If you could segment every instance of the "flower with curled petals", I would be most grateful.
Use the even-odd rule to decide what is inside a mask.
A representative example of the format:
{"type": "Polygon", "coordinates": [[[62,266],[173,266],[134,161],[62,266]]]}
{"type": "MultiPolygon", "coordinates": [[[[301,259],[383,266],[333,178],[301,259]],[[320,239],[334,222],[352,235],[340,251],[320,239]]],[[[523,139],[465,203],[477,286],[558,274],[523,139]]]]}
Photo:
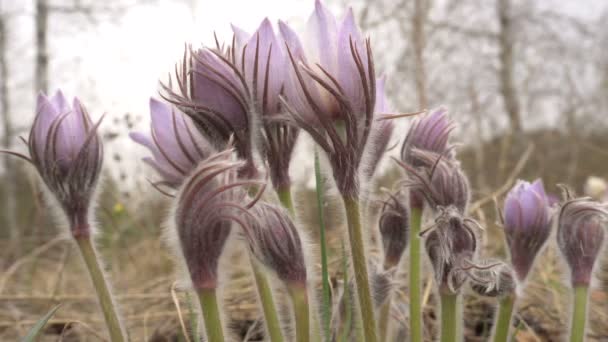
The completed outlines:
{"type": "Polygon", "coordinates": [[[170,105],[151,98],[150,102],[151,132],[150,136],[137,132],[133,132],[129,134],[132,140],[148,148],[152,153],[152,157],[145,157],[144,161],[153,167],[163,179],[162,183],[176,189],[194,168],[195,169],[199,162],[205,159],[216,151],[194,126],[191,119],[170,105]]]}
{"type": "Polygon", "coordinates": [[[420,167],[425,165],[424,161],[419,160],[414,150],[420,150],[433,152],[449,159],[453,157],[452,149],[449,143],[450,132],[454,129],[454,125],[450,119],[447,112],[444,108],[440,108],[415,119],[409,129],[401,149],[401,160],[406,163],[415,167],[420,167]]]}
{"type": "Polygon", "coordinates": [[[91,234],[88,220],[88,213],[92,203],[103,160],[103,148],[101,140],[96,132],[101,120],[94,125],[86,110],[77,97],[70,104],[59,89],[51,98],[41,93],[37,99],[37,110],[35,119],[29,134],[27,143],[29,148],[29,157],[15,152],[3,151],[30,161],[36,168],[42,179],[66,215],[73,237],[87,237],[91,234]]]}
{"type": "Polygon", "coordinates": [[[520,281],[524,281],[530,270],[537,255],[544,245],[550,235],[552,223],[550,217],[551,212],[548,199],[543,186],[542,180],[538,179],[531,184],[520,180],[507,195],[504,208],[504,230],[511,257],[511,263],[517,276],[520,281]]]}

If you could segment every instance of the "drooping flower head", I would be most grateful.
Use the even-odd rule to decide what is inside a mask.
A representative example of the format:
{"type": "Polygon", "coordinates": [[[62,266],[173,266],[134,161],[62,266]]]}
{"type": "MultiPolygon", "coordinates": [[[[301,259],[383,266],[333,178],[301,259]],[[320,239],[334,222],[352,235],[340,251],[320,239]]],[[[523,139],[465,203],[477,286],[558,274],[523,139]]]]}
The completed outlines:
{"type": "Polygon", "coordinates": [[[353,12],[349,10],[339,25],[336,19],[320,2],[316,0],[315,9],[308,22],[309,34],[308,39],[309,53],[299,59],[296,55],[303,47],[297,42],[286,41],[292,66],[289,73],[285,89],[285,105],[291,116],[290,120],[309,133],[318,145],[327,153],[338,189],[342,195],[357,196],[359,191],[359,172],[365,148],[371,133],[377,126],[375,116],[382,101],[377,101],[378,92],[383,89],[375,87],[377,83],[369,38],[364,39],[355,23],[353,12]]]}
{"type": "Polygon", "coordinates": [[[279,279],[289,285],[306,286],[307,275],[303,246],[299,233],[290,217],[289,213],[281,207],[264,202],[260,202],[251,210],[255,219],[249,221],[249,224],[243,224],[243,230],[252,254],[263,264],[275,272],[279,279]]]}
{"type": "Polygon", "coordinates": [[[472,264],[474,264],[474,259],[477,248],[477,239],[472,226],[473,221],[467,218],[463,218],[458,209],[453,206],[441,209],[441,213],[436,218],[436,227],[427,233],[425,244],[426,250],[434,270],[435,276],[439,289],[442,293],[458,293],[460,289],[467,279],[466,269],[472,264]]]}
{"type": "Polygon", "coordinates": [[[197,165],[201,161],[213,154],[215,150],[194,126],[190,118],[171,106],[152,98],[150,100],[151,132],[150,136],[137,132],[130,133],[130,137],[136,142],[148,148],[152,152],[152,156],[142,159],[154,168],[163,179],[162,183],[176,189],[197,165]]]}
{"type": "MultiPolygon", "coordinates": [[[[454,159],[447,159],[436,153],[422,150],[414,149],[412,155],[420,166],[417,168],[396,159],[394,160],[412,177],[404,182],[411,190],[410,196],[418,199],[424,199],[434,211],[452,206],[458,210],[462,216],[465,214],[469,201],[470,191],[467,177],[461,169],[459,163],[454,159]]],[[[416,200],[410,197],[410,201],[416,200]]]]}
{"type": "Polygon", "coordinates": [[[486,259],[488,260],[477,261],[476,265],[471,265],[466,273],[469,277],[472,290],[481,296],[490,297],[503,297],[509,295],[514,294],[517,288],[517,284],[514,273],[508,264],[498,260],[486,259]]]}
{"type": "Polygon", "coordinates": [[[181,255],[195,289],[212,289],[217,287],[217,274],[218,262],[230,233],[232,223],[237,216],[249,216],[247,209],[254,205],[259,195],[249,201],[246,186],[259,186],[262,182],[251,180],[238,180],[237,175],[238,169],[242,167],[245,162],[232,160],[232,149],[212,155],[201,163],[184,182],[176,199],[176,205],[173,217],[174,229],[169,232],[174,238],[177,254],[181,255]]]}
{"type": "Polygon", "coordinates": [[[448,143],[451,131],[455,128],[448,115],[447,110],[439,108],[423,116],[416,118],[410,127],[401,149],[401,160],[406,163],[414,167],[420,167],[425,166],[425,162],[418,159],[418,155],[414,151],[414,149],[433,152],[449,159],[453,157],[452,150],[448,143]]]}
{"type": "Polygon", "coordinates": [[[27,143],[29,148],[29,157],[14,152],[4,151],[29,161],[35,166],[42,179],[66,215],[73,237],[87,237],[91,233],[87,218],[101,169],[103,158],[103,148],[101,140],[96,132],[101,120],[94,125],[85,108],[76,97],[70,104],[59,89],[52,98],[40,93],[37,99],[37,110],[35,119],[30,131],[27,143]]]}
{"type": "Polygon", "coordinates": [[[603,244],[608,217],[608,210],[606,206],[587,198],[578,198],[574,199],[570,198],[562,205],[559,216],[557,236],[558,245],[566,262],[570,268],[572,284],[575,286],[581,285],[588,286],[591,280],[593,270],[595,263],[603,244]]]}
{"type": "Polygon", "coordinates": [[[538,253],[542,248],[550,235],[552,223],[550,217],[550,211],[549,201],[544,189],[542,180],[538,179],[531,184],[520,180],[507,195],[504,206],[504,230],[511,257],[511,262],[518,279],[523,282],[527,276],[538,253]]]}
{"type": "Polygon", "coordinates": [[[409,234],[409,212],[407,200],[403,195],[398,192],[394,194],[389,194],[389,198],[385,201],[380,211],[379,228],[381,234],[384,253],[384,265],[385,269],[390,269],[398,264],[407,247],[409,234]]]}

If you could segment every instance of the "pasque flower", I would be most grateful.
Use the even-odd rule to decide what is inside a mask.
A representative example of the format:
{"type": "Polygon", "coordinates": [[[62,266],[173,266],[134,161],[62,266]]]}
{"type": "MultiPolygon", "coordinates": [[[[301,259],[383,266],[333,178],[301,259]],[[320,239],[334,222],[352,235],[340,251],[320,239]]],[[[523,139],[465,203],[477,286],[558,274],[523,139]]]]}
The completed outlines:
{"type": "Polygon", "coordinates": [[[297,284],[301,286],[306,286],[307,274],[302,240],[288,212],[284,208],[264,202],[259,202],[251,210],[254,219],[243,225],[243,230],[250,249],[253,254],[259,261],[277,274],[278,278],[287,284],[297,284]]]}
{"type": "Polygon", "coordinates": [[[401,157],[402,161],[414,167],[418,167],[425,166],[425,162],[418,159],[418,155],[414,151],[415,149],[433,152],[448,158],[453,157],[452,148],[448,143],[451,132],[455,127],[449,117],[447,112],[444,108],[440,108],[415,119],[409,129],[401,149],[401,157]]]}
{"type": "Polygon", "coordinates": [[[559,216],[557,236],[558,245],[571,271],[571,278],[573,286],[588,286],[590,283],[594,266],[599,253],[603,245],[608,216],[608,210],[605,204],[604,205],[587,198],[578,198],[576,199],[570,199],[562,205],[559,216]]]}
{"type": "Polygon", "coordinates": [[[511,263],[517,276],[520,281],[524,281],[528,274],[538,253],[542,248],[549,236],[551,231],[551,224],[549,202],[543,186],[542,180],[538,179],[531,184],[520,180],[507,195],[504,206],[504,230],[511,257],[511,263]]]}
{"type": "Polygon", "coordinates": [[[174,188],[178,187],[182,182],[197,165],[201,161],[210,156],[215,150],[194,126],[190,118],[170,105],[152,98],[150,98],[151,136],[137,132],[130,133],[130,137],[136,142],[148,148],[152,152],[152,156],[142,159],[154,168],[163,179],[162,183],[174,188]]]}
{"type": "Polygon", "coordinates": [[[395,160],[412,178],[405,181],[405,185],[411,188],[411,196],[425,199],[431,208],[436,211],[442,208],[446,208],[452,206],[458,210],[464,216],[469,201],[470,191],[467,177],[461,169],[458,161],[454,159],[450,159],[433,152],[417,149],[413,149],[410,154],[419,168],[396,159],[395,160]]]}
{"type": "Polygon", "coordinates": [[[344,195],[354,197],[358,196],[359,184],[358,173],[370,135],[379,126],[375,119],[384,102],[376,99],[384,98],[383,87],[377,87],[377,83],[369,39],[363,38],[354,20],[352,10],[348,11],[342,22],[338,24],[335,18],[320,2],[316,1],[315,10],[308,22],[312,50],[300,59],[297,55],[302,48],[298,41],[287,42],[289,55],[292,65],[285,88],[286,99],[285,103],[293,121],[300,127],[308,132],[320,147],[327,153],[339,191],[344,195]]]}
{"type": "Polygon", "coordinates": [[[103,147],[97,129],[101,120],[94,125],[85,108],[76,97],[70,105],[60,89],[51,98],[41,93],[37,99],[36,116],[28,137],[29,157],[15,152],[6,152],[20,157],[29,161],[35,166],[42,179],[66,215],[73,237],[87,237],[91,234],[88,222],[88,214],[94,194],[96,185],[101,169],[103,158],[103,147]]]}
{"type": "Polygon", "coordinates": [[[398,264],[408,244],[409,228],[409,212],[407,198],[402,194],[398,192],[394,194],[388,194],[388,198],[383,204],[380,212],[379,225],[384,253],[384,265],[386,269],[390,269],[398,264]]]}
{"type": "Polygon", "coordinates": [[[231,230],[231,224],[237,217],[249,214],[247,210],[257,201],[258,196],[248,201],[246,187],[263,185],[260,181],[248,180],[238,180],[237,175],[237,170],[244,165],[244,161],[233,161],[232,150],[226,150],[212,155],[200,163],[188,178],[184,182],[176,199],[176,206],[172,218],[175,229],[169,232],[176,243],[175,247],[179,255],[183,256],[184,263],[190,275],[193,287],[197,289],[215,289],[217,285],[217,271],[218,261],[224,249],[225,244],[231,230]]]}
{"type": "Polygon", "coordinates": [[[170,83],[163,86],[166,99],[179,106],[211,140],[220,142],[216,148],[221,148],[232,135],[235,140],[235,147],[240,157],[248,162],[241,174],[253,177],[257,172],[254,165],[254,142],[260,135],[262,144],[261,151],[264,158],[268,161],[272,180],[275,187],[289,184],[288,169],[298,130],[274,118],[283,111],[279,98],[284,88],[284,80],[286,61],[285,44],[275,33],[269,20],[265,18],[256,32],[251,35],[237,27],[233,26],[234,35],[231,44],[225,46],[216,41],[216,48],[186,49],[181,67],[176,70],[177,89],[173,89],[170,83]],[[257,120],[261,121],[260,134],[258,132],[257,120]]]}

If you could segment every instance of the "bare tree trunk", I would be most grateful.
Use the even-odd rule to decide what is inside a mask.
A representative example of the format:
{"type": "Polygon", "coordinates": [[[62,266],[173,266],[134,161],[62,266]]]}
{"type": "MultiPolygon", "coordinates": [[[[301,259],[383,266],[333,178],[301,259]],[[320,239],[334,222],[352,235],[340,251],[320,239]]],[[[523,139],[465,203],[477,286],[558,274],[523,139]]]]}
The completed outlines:
{"type": "Polygon", "coordinates": [[[47,93],[48,91],[49,61],[47,38],[49,10],[47,0],[36,0],[36,12],[35,16],[36,36],[36,47],[35,70],[35,92],[42,92],[47,93]]]}
{"type": "MultiPolygon", "coordinates": [[[[6,17],[0,12],[0,108],[2,116],[3,135],[2,144],[2,148],[10,148],[13,135],[13,128],[10,113],[10,103],[8,83],[10,79],[7,53],[8,49],[8,38],[6,17]]],[[[15,200],[14,177],[17,173],[14,170],[14,164],[10,156],[5,155],[4,160],[4,178],[9,181],[4,182],[3,191],[3,207],[5,211],[5,222],[10,238],[15,238],[18,231],[16,224],[15,209],[16,205],[15,200]]]]}
{"type": "Polygon", "coordinates": [[[514,63],[513,48],[514,42],[511,11],[511,0],[497,0],[497,13],[499,24],[499,58],[500,62],[499,73],[499,77],[501,89],[501,93],[506,111],[509,117],[510,129],[512,133],[521,132],[522,128],[520,113],[520,104],[517,95],[513,79],[514,69],[514,63]]]}
{"type": "Polygon", "coordinates": [[[425,0],[415,0],[414,5],[414,11],[412,21],[412,38],[414,50],[415,81],[420,108],[427,108],[428,102],[426,80],[426,73],[424,61],[424,51],[426,43],[425,34],[425,25],[428,11],[427,8],[427,4],[425,0]]]}

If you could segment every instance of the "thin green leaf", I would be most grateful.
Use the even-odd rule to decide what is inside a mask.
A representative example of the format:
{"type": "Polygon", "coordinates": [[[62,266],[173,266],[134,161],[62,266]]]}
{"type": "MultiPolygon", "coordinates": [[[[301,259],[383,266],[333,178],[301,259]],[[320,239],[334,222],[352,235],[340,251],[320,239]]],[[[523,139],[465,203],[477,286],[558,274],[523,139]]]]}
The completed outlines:
{"type": "Polygon", "coordinates": [[[53,308],[43,317],[30,329],[28,333],[21,341],[24,342],[31,342],[35,341],[47,323],[59,308],[62,305],[60,304],[53,308]]]}
{"type": "Polygon", "coordinates": [[[324,181],[321,173],[319,157],[317,149],[315,147],[314,154],[314,164],[315,172],[316,192],[318,213],[320,232],[321,265],[322,277],[322,327],[325,338],[325,341],[330,341],[331,337],[330,328],[331,311],[330,292],[330,287],[328,267],[327,246],[325,232],[324,207],[324,181]]]}

